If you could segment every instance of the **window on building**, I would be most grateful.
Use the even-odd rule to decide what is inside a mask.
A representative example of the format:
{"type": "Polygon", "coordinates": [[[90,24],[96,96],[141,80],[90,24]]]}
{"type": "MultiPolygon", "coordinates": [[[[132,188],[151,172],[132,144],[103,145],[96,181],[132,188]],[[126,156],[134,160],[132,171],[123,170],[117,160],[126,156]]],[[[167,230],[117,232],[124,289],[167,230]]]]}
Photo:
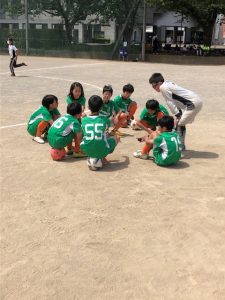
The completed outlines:
{"type": "Polygon", "coordinates": [[[79,34],[77,29],[74,29],[73,32],[73,41],[74,43],[78,43],[79,36],[78,38],[78,36],[79,34]]]}
{"type": "Polygon", "coordinates": [[[34,24],[30,23],[29,26],[30,29],[36,29],[36,24],[34,24]]]}
{"type": "Polygon", "coordinates": [[[52,29],[56,29],[61,30],[63,29],[63,24],[52,24],[52,29]]]}
{"type": "Polygon", "coordinates": [[[2,23],[2,28],[5,29],[9,29],[9,24],[7,23],[2,23]]]}
{"type": "Polygon", "coordinates": [[[12,26],[13,29],[19,29],[19,24],[17,23],[13,23],[12,26]]]}

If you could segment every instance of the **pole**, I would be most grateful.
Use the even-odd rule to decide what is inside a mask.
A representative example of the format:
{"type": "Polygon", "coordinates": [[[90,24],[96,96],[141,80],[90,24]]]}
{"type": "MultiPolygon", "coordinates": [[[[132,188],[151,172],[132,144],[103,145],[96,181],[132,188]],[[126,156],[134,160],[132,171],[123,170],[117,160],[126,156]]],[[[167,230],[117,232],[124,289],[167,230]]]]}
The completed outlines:
{"type": "Polygon", "coordinates": [[[145,39],[146,35],[146,5],[145,0],[143,0],[143,26],[142,41],[142,61],[145,61],[145,47],[146,37],[145,39]]]}
{"type": "Polygon", "coordinates": [[[27,56],[29,52],[28,37],[28,0],[25,0],[25,14],[26,28],[25,27],[26,33],[26,54],[27,56]]]}
{"type": "Polygon", "coordinates": [[[113,59],[115,53],[121,41],[125,30],[129,21],[131,15],[134,10],[138,7],[141,0],[135,1],[133,0],[133,3],[128,14],[126,18],[126,20],[122,28],[122,30],[119,35],[112,52],[111,58],[113,59]]]}

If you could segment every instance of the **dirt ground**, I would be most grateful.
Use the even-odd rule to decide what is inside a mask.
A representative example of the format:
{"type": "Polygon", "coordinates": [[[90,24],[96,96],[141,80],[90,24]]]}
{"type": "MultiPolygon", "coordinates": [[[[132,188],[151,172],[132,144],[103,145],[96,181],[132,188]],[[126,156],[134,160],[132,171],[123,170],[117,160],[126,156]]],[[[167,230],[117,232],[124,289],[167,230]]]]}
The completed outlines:
{"type": "Polygon", "coordinates": [[[172,300],[225,299],[225,152],[225,101],[224,66],[190,66],[129,62],[122,62],[75,59],[23,57],[28,66],[16,70],[16,78],[10,77],[8,68],[9,56],[0,56],[1,62],[0,78],[1,86],[1,118],[0,123],[1,149],[1,290],[0,299],[15,300],[47,299],[60,300],[172,300]],[[62,162],[53,162],[50,157],[48,144],[40,145],[35,143],[27,133],[25,123],[31,114],[40,104],[42,98],[45,94],[52,93],[58,96],[60,113],[65,113],[65,99],[72,81],[81,81],[87,99],[93,94],[100,94],[104,84],[112,84],[115,95],[119,94],[123,85],[129,82],[136,88],[132,98],[139,104],[138,114],[148,98],[155,97],[164,105],[163,97],[154,91],[147,81],[153,72],[160,72],[167,78],[198,93],[204,101],[204,107],[194,123],[187,128],[187,150],[184,158],[174,167],[164,168],[156,166],[153,162],[136,159],[131,154],[141,147],[136,138],[144,134],[130,129],[122,129],[126,135],[110,157],[112,164],[97,172],[88,171],[85,159],[72,159],[62,162]]]}

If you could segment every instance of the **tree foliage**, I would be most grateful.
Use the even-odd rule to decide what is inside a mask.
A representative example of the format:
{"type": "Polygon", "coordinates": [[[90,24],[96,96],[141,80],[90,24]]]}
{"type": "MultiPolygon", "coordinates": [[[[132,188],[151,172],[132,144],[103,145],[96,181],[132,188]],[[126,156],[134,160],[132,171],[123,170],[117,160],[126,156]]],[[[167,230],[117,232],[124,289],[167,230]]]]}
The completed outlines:
{"type": "Polygon", "coordinates": [[[103,4],[101,8],[100,13],[103,18],[107,20],[111,19],[115,19],[120,31],[125,23],[126,23],[126,28],[124,28],[123,36],[124,40],[128,41],[129,42],[135,25],[137,13],[141,3],[141,0],[106,0],[104,4],[103,4]],[[130,15],[129,20],[127,20],[127,16],[130,12],[131,7],[132,11],[130,15]]]}
{"type": "Polygon", "coordinates": [[[189,16],[193,17],[198,23],[200,27],[204,30],[205,36],[205,43],[210,45],[211,41],[213,28],[216,18],[217,14],[225,12],[225,1],[223,0],[179,0],[175,1],[169,0],[146,0],[151,6],[168,10],[172,10],[177,12],[188,17],[189,16]]]}
{"type": "MultiPolygon", "coordinates": [[[[70,43],[72,39],[72,32],[75,24],[81,22],[79,21],[85,20],[87,16],[94,14],[98,14],[99,11],[102,4],[102,2],[98,0],[28,0],[29,8],[29,14],[34,16],[44,12],[45,13],[50,15],[55,16],[61,17],[65,26],[67,35],[68,42],[70,43]]],[[[4,10],[8,12],[13,15],[17,14],[18,15],[24,14],[25,9],[24,5],[24,1],[16,0],[11,1],[3,0],[4,2],[2,6],[4,10]]]]}

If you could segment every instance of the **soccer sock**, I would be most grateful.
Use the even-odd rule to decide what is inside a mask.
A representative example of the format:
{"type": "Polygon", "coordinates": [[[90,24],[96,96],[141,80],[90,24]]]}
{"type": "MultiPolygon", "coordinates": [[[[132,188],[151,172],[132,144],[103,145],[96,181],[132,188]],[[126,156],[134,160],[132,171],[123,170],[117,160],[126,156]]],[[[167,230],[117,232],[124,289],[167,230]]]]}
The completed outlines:
{"type": "Polygon", "coordinates": [[[149,154],[150,150],[154,147],[152,145],[145,143],[141,151],[142,154],[149,154]]]}
{"type": "Polygon", "coordinates": [[[129,114],[129,118],[131,119],[134,115],[137,109],[137,104],[136,103],[132,103],[131,107],[130,105],[129,114]]]}
{"type": "Polygon", "coordinates": [[[68,144],[67,146],[67,150],[71,151],[72,149],[72,144],[68,144]]]}
{"type": "Polygon", "coordinates": [[[121,113],[119,117],[119,123],[116,125],[115,125],[114,129],[117,130],[121,127],[126,126],[127,126],[127,117],[125,113],[121,113]]]}
{"type": "Polygon", "coordinates": [[[184,126],[178,126],[177,131],[177,132],[179,136],[180,141],[182,145],[182,150],[185,150],[185,143],[186,131],[186,127],[184,126]]]}
{"type": "Polygon", "coordinates": [[[41,121],[38,126],[37,129],[36,135],[37,137],[41,137],[41,136],[48,125],[48,122],[44,121],[41,121]]]}

